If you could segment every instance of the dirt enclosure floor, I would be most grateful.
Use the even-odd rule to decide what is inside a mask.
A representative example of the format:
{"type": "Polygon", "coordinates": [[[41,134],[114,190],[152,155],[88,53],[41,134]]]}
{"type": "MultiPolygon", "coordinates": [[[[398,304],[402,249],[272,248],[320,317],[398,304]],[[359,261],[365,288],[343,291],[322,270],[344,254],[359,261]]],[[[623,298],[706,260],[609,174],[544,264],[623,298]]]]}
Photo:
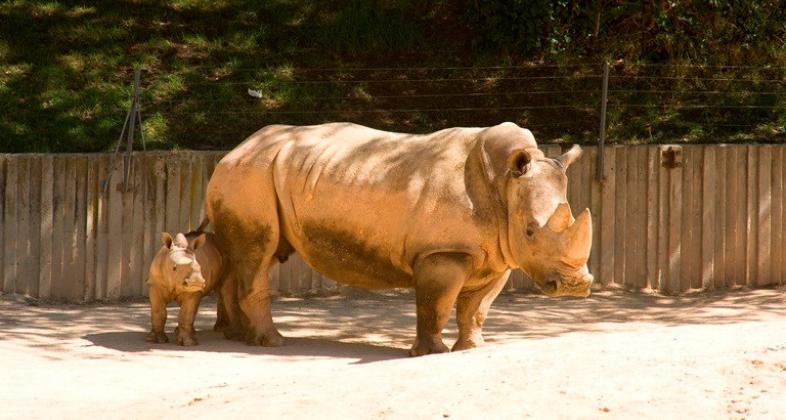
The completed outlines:
{"type": "MultiPolygon", "coordinates": [[[[262,418],[590,418],[786,418],[786,293],[783,289],[742,291],[674,298],[605,291],[584,299],[551,299],[536,295],[503,295],[494,303],[486,328],[487,346],[470,351],[416,358],[405,357],[415,331],[413,296],[367,296],[296,299],[285,297],[274,302],[273,317],[288,340],[283,348],[262,348],[225,340],[210,329],[215,319],[215,300],[207,299],[202,305],[197,323],[199,346],[190,348],[144,342],[149,320],[147,304],[30,306],[20,299],[0,298],[0,418],[262,418]]],[[[171,341],[178,308],[169,307],[168,333],[171,341]]],[[[457,333],[452,319],[444,341],[451,346],[457,333]]]]}

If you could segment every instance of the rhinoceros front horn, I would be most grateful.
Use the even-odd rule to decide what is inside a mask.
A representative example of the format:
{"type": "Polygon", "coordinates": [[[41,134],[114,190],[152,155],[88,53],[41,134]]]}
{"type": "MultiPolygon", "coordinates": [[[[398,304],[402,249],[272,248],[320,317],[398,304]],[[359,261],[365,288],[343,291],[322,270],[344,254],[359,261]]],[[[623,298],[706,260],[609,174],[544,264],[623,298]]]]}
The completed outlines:
{"type": "Polygon", "coordinates": [[[589,209],[584,209],[574,222],[565,232],[566,255],[569,259],[586,262],[590,255],[592,238],[592,228],[591,215],[589,209]]]}

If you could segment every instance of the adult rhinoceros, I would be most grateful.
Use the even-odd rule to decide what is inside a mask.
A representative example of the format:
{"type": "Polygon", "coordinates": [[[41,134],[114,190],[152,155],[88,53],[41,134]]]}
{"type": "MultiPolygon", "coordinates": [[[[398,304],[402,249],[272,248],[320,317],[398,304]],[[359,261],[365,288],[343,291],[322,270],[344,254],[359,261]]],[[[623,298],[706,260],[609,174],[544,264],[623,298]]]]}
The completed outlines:
{"type": "Polygon", "coordinates": [[[277,261],[296,251],[313,269],[342,283],[368,288],[415,287],[417,314],[417,336],[410,355],[448,352],[440,334],[456,302],[459,337],[452,350],[470,349],[484,342],[480,332],[490,306],[506,282],[511,269],[523,268],[547,295],[588,296],[593,278],[585,265],[590,252],[592,229],[588,208],[574,220],[566,200],[566,168],[582,153],[577,146],[555,159],[546,158],[537,145],[531,132],[510,122],[487,128],[452,128],[425,135],[385,132],[349,123],[335,123],[311,126],[265,126],[221,159],[207,187],[206,214],[229,261],[229,274],[237,279],[240,308],[248,319],[247,342],[275,347],[283,342],[271,318],[268,269],[277,261]]]}

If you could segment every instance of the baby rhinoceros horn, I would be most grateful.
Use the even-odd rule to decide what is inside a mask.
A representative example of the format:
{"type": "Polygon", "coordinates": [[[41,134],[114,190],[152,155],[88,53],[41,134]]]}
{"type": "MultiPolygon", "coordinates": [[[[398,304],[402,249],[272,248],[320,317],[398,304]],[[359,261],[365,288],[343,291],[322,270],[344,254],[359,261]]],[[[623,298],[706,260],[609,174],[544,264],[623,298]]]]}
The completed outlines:
{"type": "Polygon", "coordinates": [[[565,251],[569,259],[585,263],[589,257],[591,249],[592,237],[592,224],[590,210],[586,207],[575,220],[575,221],[564,233],[566,246],[565,251]]]}

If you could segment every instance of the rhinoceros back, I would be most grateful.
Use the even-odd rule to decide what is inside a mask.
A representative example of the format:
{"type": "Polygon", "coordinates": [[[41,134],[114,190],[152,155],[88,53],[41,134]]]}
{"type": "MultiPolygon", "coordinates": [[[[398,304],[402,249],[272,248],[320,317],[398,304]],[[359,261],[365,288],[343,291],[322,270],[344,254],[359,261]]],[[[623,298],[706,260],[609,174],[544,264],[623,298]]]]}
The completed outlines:
{"type": "MultiPolygon", "coordinates": [[[[385,132],[344,122],[307,127],[272,126],[259,131],[222,160],[223,170],[237,168],[250,174],[248,180],[272,185],[259,187],[264,200],[275,200],[280,235],[316,270],[341,282],[372,288],[412,286],[412,264],[420,254],[437,251],[456,251],[480,254],[485,243],[492,242],[496,227],[477,217],[477,199],[466,187],[466,165],[480,128],[454,128],[427,135],[413,135],[385,132]]],[[[270,218],[260,213],[259,218],[270,218]]]]}

